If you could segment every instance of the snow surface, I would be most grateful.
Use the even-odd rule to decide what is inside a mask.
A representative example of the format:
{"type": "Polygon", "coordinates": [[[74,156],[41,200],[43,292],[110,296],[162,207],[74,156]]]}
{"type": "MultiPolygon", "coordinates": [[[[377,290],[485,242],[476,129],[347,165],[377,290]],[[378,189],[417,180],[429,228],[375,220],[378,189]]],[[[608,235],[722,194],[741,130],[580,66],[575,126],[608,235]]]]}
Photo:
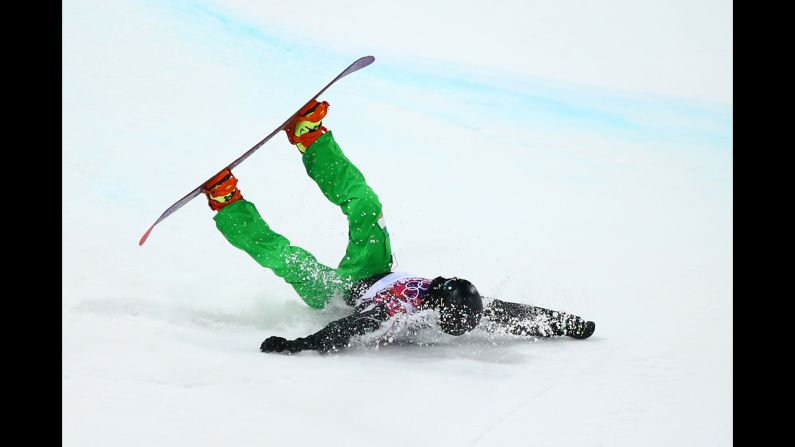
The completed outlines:
{"type": "MultiPolygon", "coordinates": [[[[513,65],[483,64],[456,49],[457,61],[404,51],[380,37],[371,42],[324,44],[323,36],[354,25],[335,12],[317,36],[293,31],[282,10],[271,19],[250,15],[236,2],[66,0],[63,9],[63,439],[66,446],[456,445],[721,446],[732,445],[732,95],[670,95],[689,90],[682,67],[670,79],[687,85],[656,88],[630,69],[627,90],[579,72],[577,82],[539,70],[536,76],[518,72],[513,65]],[[338,302],[324,312],[308,309],[285,283],[227,244],[214,227],[211,213],[201,196],[159,225],[142,248],[137,239],[166,207],[257,142],[343,67],[366,53],[376,55],[375,64],[341,81],[323,96],[332,104],[326,124],[381,198],[399,269],[423,275],[458,275],[471,279],[483,294],[575,313],[598,323],[595,335],[586,341],[567,339],[531,340],[472,333],[460,337],[424,335],[425,346],[402,342],[385,346],[362,344],[339,354],[265,355],[257,349],[267,335],[303,336],[350,311],[338,302]]],[[[298,153],[280,134],[236,170],[244,196],[255,203],[271,226],[333,266],[344,253],[347,229],[343,214],[325,200],[304,172],[298,153]]],[[[615,29],[633,21],[633,10],[605,4],[599,17],[615,29]]],[[[565,41],[545,42],[513,28],[513,37],[542,52],[546,44],[567,49],[565,41]]],[[[554,3],[524,6],[529,17],[561,17],[554,3]]],[[[699,23],[700,11],[718,9],[730,29],[731,4],[693,8],[687,23],[699,23]]],[[[732,71],[725,58],[702,47],[714,70],[732,71]]],[[[401,14],[405,36],[407,42],[416,42],[409,14],[401,14]]],[[[558,54],[564,67],[578,57],[575,49],[558,54]]],[[[482,47],[497,46],[501,37],[483,33],[482,47]]],[[[484,15],[484,30],[498,28],[497,16],[484,15]]],[[[674,54],[682,38],[669,44],[660,54],[674,54]]],[[[480,10],[458,2],[469,19],[480,10]]],[[[630,65],[634,52],[618,54],[630,65]]],[[[578,39],[600,39],[585,32],[578,39]]]]}

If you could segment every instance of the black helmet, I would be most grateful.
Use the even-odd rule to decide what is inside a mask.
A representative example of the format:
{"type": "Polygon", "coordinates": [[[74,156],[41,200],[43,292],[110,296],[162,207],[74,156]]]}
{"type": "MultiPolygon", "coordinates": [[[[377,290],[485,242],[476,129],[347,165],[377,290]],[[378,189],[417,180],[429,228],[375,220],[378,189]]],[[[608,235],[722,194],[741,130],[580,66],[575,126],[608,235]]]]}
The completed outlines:
{"type": "Polygon", "coordinates": [[[432,281],[429,292],[431,301],[439,311],[440,315],[439,323],[444,332],[451,335],[461,335],[475,328],[480,320],[483,308],[482,298],[476,288],[469,281],[459,278],[449,278],[437,277],[432,281]]]}

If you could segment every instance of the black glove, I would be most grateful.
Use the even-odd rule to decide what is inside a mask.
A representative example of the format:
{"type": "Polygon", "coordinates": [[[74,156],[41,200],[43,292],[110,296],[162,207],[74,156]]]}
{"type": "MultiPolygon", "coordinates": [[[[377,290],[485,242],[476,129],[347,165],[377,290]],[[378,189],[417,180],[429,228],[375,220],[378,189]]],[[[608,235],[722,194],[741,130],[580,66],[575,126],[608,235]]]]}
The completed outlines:
{"type": "Polygon", "coordinates": [[[276,336],[271,336],[262,343],[260,348],[262,352],[281,352],[286,351],[289,353],[295,353],[303,350],[310,349],[304,338],[299,338],[295,340],[286,340],[285,338],[276,336]]]}
{"type": "Polygon", "coordinates": [[[262,352],[282,352],[285,348],[287,341],[284,337],[272,336],[263,341],[260,348],[262,352]]]}

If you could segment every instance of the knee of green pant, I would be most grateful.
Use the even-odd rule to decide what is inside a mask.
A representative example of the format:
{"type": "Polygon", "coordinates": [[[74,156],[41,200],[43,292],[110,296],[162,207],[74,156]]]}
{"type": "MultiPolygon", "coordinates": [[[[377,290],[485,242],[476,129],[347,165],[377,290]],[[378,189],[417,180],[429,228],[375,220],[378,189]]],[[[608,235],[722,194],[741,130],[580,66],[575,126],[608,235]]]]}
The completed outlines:
{"type": "Polygon", "coordinates": [[[302,298],[307,305],[312,308],[317,309],[322,309],[327,305],[330,300],[325,300],[321,298],[312,298],[302,297],[302,298]]]}
{"type": "Polygon", "coordinates": [[[316,309],[322,309],[332,300],[333,294],[318,291],[296,290],[302,300],[310,307],[316,309]]]}
{"type": "Polygon", "coordinates": [[[366,195],[352,199],[349,203],[348,212],[349,218],[358,222],[363,221],[367,222],[368,221],[376,222],[381,215],[382,211],[382,205],[375,194],[371,193],[370,195],[366,195]]]}

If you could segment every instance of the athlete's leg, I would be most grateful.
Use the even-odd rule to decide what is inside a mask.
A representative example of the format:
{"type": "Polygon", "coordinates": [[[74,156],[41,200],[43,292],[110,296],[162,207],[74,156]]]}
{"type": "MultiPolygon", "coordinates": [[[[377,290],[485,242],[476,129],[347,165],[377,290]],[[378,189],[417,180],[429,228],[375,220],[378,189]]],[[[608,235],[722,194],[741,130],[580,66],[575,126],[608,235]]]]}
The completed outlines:
{"type": "Polygon", "coordinates": [[[323,308],[335,294],[342,294],[351,286],[350,282],[340,277],[335,270],[318,262],[314,256],[302,248],[293,245],[283,236],[273,231],[261,217],[253,203],[242,199],[221,208],[214,218],[217,227],[228,241],[234,246],[246,252],[257,262],[264,267],[268,268],[291,285],[301,298],[312,308],[323,308]]]}
{"type": "Polygon", "coordinates": [[[337,270],[341,277],[355,281],[377,274],[391,271],[392,255],[389,235],[383,223],[382,206],[376,194],[367,184],[363,175],[343,153],[330,132],[326,132],[311,144],[303,154],[303,162],[309,176],[316,182],[323,193],[331,202],[339,206],[348,219],[349,229],[349,240],[345,255],[339,264],[337,270]]]}

